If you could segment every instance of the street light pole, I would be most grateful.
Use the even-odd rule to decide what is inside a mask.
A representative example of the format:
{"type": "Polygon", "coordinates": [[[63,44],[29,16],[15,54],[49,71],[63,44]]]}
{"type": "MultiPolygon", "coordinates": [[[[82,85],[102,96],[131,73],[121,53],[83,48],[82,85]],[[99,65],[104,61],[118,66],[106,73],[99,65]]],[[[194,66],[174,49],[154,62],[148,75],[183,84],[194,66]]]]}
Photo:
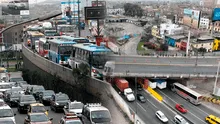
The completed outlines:
{"type": "Polygon", "coordinates": [[[214,84],[213,93],[214,95],[216,91],[217,80],[218,82],[219,71],[220,61],[218,61],[218,65],[217,72],[214,84]]]}

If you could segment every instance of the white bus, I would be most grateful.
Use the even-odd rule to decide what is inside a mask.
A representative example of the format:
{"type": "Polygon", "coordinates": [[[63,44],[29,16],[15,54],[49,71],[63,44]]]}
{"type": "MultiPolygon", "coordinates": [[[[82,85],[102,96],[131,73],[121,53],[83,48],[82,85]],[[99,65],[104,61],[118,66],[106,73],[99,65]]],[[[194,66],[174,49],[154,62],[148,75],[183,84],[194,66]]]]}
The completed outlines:
{"type": "Polygon", "coordinates": [[[171,87],[172,91],[173,91],[190,102],[196,105],[197,105],[201,104],[202,96],[202,95],[198,93],[183,85],[179,83],[174,83],[171,87]]]}

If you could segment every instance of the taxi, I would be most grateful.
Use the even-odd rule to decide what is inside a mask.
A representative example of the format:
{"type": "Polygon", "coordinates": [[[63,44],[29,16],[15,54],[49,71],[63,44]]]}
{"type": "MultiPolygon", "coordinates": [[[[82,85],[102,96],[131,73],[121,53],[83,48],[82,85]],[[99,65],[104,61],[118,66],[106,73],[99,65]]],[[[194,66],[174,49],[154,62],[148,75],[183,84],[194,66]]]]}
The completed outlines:
{"type": "Polygon", "coordinates": [[[31,103],[28,109],[28,114],[33,113],[46,113],[44,114],[48,116],[48,110],[46,110],[44,105],[40,103],[33,103],[32,105],[31,103]]]}
{"type": "Polygon", "coordinates": [[[220,118],[213,115],[210,115],[205,118],[206,122],[208,122],[210,124],[220,124],[220,118]]]}
{"type": "Polygon", "coordinates": [[[60,124],[69,124],[72,123],[70,124],[74,123],[79,124],[83,124],[81,120],[73,113],[69,113],[67,114],[61,118],[61,119],[59,123],[60,124]]]}

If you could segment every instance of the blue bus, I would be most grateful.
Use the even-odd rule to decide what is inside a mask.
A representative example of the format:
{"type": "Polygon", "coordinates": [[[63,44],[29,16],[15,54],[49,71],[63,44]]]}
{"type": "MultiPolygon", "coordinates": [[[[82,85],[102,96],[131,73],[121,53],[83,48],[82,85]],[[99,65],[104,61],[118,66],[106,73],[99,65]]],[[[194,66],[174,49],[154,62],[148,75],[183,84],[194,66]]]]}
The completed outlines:
{"type": "Polygon", "coordinates": [[[111,53],[111,50],[107,48],[104,46],[98,46],[94,44],[90,43],[83,43],[81,44],[75,44],[73,45],[73,49],[69,59],[68,58],[68,63],[71,68],[78,68],[79,66],[79,64],[83,63],[88,64],[91,70],[91,76],[97,78],[101,78],[103,77],[102,73],[104,68],[104,66],[107,60],[107,56],[106,55],[111,53]]]}
{"type": "Polygon", "coordinates": [[[64,36],[57,37],[57,39],[60,39],[64,41],[72,41],[78,43],[87,43],[91,42],[87,39],[82,37],[76,37],[68,36],[62,35],[64,36]]]}
{"type": "Polygon", "coordinates": [[[73,45],[77,43],[75,42],[73,42],[69,41],[71,42],[64,41],[57,39],[50,39],[49,41],[48,39],[49,47],[49,54],[48,52],[49,60],[50,60],[54,62],[65,66],[66,64],[67,66],[67,61],[69,58],[73,48],[73,45]]]}

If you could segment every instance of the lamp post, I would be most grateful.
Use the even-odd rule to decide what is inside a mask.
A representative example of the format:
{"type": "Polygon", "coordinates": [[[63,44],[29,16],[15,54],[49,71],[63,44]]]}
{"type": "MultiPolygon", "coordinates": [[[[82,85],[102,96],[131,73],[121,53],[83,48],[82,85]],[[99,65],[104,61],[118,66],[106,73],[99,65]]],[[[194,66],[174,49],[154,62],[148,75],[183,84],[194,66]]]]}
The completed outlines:
{"type": "Polygon", "coordinates": [[[219,71],[220,61],[218,61],[218,65],[217,72],[214,84],[213,90],[213,94],[215,94],[216,90],[217,80],[218,82],[219,71]]]}

